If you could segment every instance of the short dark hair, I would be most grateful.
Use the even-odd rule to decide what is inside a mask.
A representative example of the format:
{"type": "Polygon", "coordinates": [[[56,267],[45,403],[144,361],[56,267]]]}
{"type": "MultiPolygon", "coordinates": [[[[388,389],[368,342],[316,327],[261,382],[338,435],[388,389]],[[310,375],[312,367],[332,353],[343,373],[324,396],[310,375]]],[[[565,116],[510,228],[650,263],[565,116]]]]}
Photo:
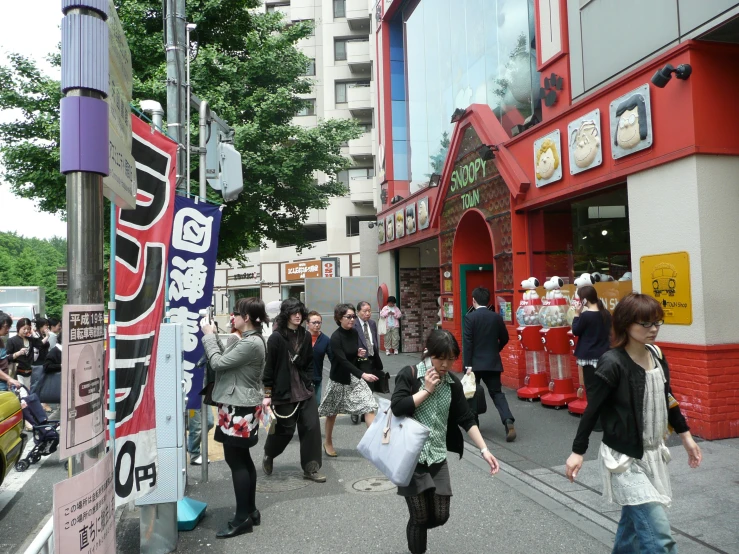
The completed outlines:
{"type": "Polygon", "coordinates": [[[260,298],[252,297],[238,299],[236,303],[234,312],[239,314],[244,319],[247,315],[251,322],[255,325],[257,331],[261,332],[262,328],[262,324],[269,324],[269,318],[266,313],[264,302],[260,298]]]}
{"type": "Polygon", "coordinates": [[[45,326],[49,326],[49,322],[46,318],[38,317],[37,317],[34,322],[36,329],[39,329],[45,326]]]}
{"type": "Polygon", "coordinates": [[[12,325],[12,319],[10,315],[4,312],[0,311],[0,328],[1,328],[6,325],[9,327],[12,325]]]}
{"type": "Polygon", "coordinates": [[[658,321],[664,319],[664,312],[662,307],[659,302],[652,297],[641,293],[632,292],[621,300],[616,306],[613,313],[613,348],[621,348],[626,346],[629,341],[627,330],[633,323],[650,322],[658,321]]]}
{"type": "Polygon", "coordinates": [[[283,330],[287,328],[287,324],[290,316],[299,313],[301,316],[301,321],[305,321],[307,317],[308,312],[304,304],[299,300],[295,298],[288,298],[281,303],[280,312],[275,319],[275,323],[279,329],[283,330]]]}
{"type": "Polygon", "coordinates": [[[31,320],[28,318],[20,318],[17,323],[16,326],[16,330],[20,332],[20,329],[26,326],[31,326],[31,320]]]}
{"type": "Polygon", "coordinates": [[[472,294],[472,298],[481,306],[488,306],[490,299],[490,293],[488,289],[483,287],[478,287],[473,290],[472,294]]]}
{"type": "Polygon", "coordinates": [[[341,326],[341,320],[350,310],[356,312],[355,308],[352,304],[344,303],[342,304],[336,304],[334,311],[334,319],[337,324],[341,326]]]}
{"type": "Polygon", "coordinates": [[[426,340],[424,356],[427,356],[439,359],[457,359],[460,354],[460,348],[456,339],[450,331],[437,329],[430,332],[426,340]]]}
{"type": "Polygon", "coordinates": [[[322,315],[318,312],[314,310],[308,312],[307,317],[306,319],[309,321],[311,317],[316,316],[320,317],[322,321],[322,315]]]}
{"type": "Polygon", "coordinates": [[[365,305],[367,305],[371,306],[369,302],[365,301],[361,301],[356,304],[356,309],[357,311],[361,311],[365,305]]]}
{"type": "Polygon", "coordinates": [[[387,302],[389,303],[393,303],[397,304],[397,301],[395,296],[389,296],[387,302]]]}
{"type": "MultiPolygon", "coordinates": [[[[643,140],[647,138],[648,132],[648,124],[647,120],[645,98],[640,94],[635,94],[621,103],[617,108],[616,113],[616,117],[619,118],[626,111],[630,111],[637,107],[637,114],[639,118],[639,125],[640,139],[643,140]]],[[[617,132],[618,134],[618,127],[614,136],[614,145],[618,145],[617,132]]]]}
{"type": "Polygon", "coordinates": [[[48,323],[50,327],[54,327],[58,325],[60,322],[60,320],[56,318],[50,317],[52,318],[48,318],[48,323]]]}

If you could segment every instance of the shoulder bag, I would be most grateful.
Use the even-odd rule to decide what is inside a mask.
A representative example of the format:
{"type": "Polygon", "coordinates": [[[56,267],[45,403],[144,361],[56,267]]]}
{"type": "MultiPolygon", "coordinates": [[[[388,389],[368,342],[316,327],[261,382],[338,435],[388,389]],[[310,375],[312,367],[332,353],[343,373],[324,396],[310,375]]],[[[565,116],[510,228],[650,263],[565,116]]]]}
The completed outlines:
{"type": "Polygon", "coordinates": [[[395,485],[405,487],[410,483],[422,449],[430,433],[430,429],[414,419],[409,417],[397,417],[392,414],[389,400],[380,397],[376,399],[379,405],[378,413],[373,422],[364,435],[357,448],[361,455],[367,459],[395,485]]]}

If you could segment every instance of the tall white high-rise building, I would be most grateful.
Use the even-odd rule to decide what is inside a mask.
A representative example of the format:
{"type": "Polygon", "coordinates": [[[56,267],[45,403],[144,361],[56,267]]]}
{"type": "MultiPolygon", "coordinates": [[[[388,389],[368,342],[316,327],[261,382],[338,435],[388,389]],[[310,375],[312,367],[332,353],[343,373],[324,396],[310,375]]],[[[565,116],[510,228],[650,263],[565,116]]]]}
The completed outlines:
{"type": "MultiPolygon", "coordinates": [[[[342,150],[353,166],[339,175],[349,191],[346,196],[333,198],[326,209],[312,210],[304,227],[306,235],[312,239],[312,246],[298,254],[293,245],[269,242],[265,248],[249,253],[247,264],[234,263],[219,265],[216,274],[214,295],[217,314],[227,314],[239,297],[258,296],[266,302],[299,296],[304,289],[304,273],[313,276],[324,272],[322,260],[331,259],[337,261],[324,270],[337,269],[341,276],[359,276],[359,221],[374,221],[380,202],[375,175],[376,158],[374,65],[375,43],[371,15],[374,11],[374,0],[266,0],[262,8],[268,12],[278,11],[284,14],[286,24],[308,20],[314,23],[314,34],[297,45],[311,61],[305,74],[314,81],[313,90],[304,97],[311,100],[310,107],[297,114],[293,121],[297,126],[314,127],[324,118],[354,118],[364,131],[360,137],[347,143],[342,150]]],[[[316,174],[318,183],[325,181],[325,174],[316,174]]]]}

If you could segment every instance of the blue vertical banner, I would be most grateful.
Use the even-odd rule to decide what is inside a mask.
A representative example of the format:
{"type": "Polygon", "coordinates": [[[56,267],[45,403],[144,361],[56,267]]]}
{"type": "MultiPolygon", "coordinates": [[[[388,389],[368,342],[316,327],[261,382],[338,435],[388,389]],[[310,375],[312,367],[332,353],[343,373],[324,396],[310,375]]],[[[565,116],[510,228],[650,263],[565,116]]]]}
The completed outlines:
{"type": "Polygon", "coordinates": [[[202,342],[199,311],[208,308],[212,301],[222,206],[216,206],[185,197],[176,196],[172,238],[168,261],[169,299],[170,307],[169,314],[171,323],[182,323],[184,330],[183,339],[185,387],[188,409],[199,409],[202,399],[199,393],[203,385],[203,368],[195,368],[204,353],[202,342]]]}

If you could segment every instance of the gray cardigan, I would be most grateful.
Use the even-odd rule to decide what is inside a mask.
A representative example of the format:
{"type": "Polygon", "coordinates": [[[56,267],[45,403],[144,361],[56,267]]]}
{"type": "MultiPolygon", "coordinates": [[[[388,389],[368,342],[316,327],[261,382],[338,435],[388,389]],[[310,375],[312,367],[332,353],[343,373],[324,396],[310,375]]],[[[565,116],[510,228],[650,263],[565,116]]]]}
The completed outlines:
{"type": "Polygon", "coordinates": [[[229,341],[228,346],[224,348],[221,342],[215,334],[205,335],[202,339],[207,358],[216,376],[212,397],[215,402],[237,406],[250,407],[260,405],[264,397],[264,392],[262,382],[266,358],[265,345],[263,338],[254,331],[247,331],[238,342],[229,341]]]}

